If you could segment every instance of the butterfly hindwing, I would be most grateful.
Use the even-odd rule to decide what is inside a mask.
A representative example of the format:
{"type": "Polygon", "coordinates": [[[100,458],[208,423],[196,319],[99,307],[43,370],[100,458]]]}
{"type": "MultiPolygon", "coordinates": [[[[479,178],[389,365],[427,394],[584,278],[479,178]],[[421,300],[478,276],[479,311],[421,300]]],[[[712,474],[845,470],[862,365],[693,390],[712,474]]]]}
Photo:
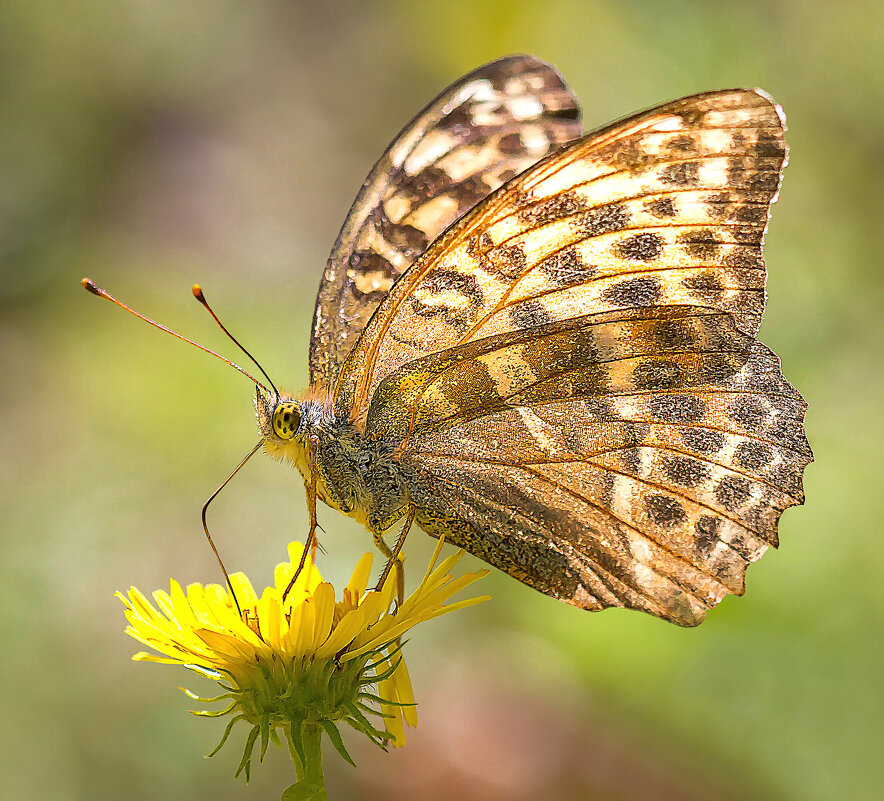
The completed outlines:
{"type": "Polygon", "coordinates": [[[404,128],[377,163],[354,202],[329,259],[317,297],[309,359],[311,386],[332,388],[341,365],[372,313],[397,279],[444,229],[503,183],[581,133],[579,106],[559,74],[549,65],[531,56],[519,55],[501,59],[471,72],[444,91],[404,128]]]}
{"type": "Polygon", "coordinates": [[[379,381],[404,364],[432,352],[488,336],[597,312],[654,305],[705,305],[729,312],[747,334],[757,331],[764,304],[765,271],[761,248],[770,205],[776,197],[785,156],[784,125],[779,109],[762,92],[729,89],[678,100],[610,126],[564,147],[495,192],[436,240],[389,292],[349,356],[335,390],[336,410],[362,420],[379,381]]]}
{"type": "Polygon", "coordinates": [[[516,401],[482,416],[419,429],[402,447],[401,463],[414,471],[412,495],[419,506],[418,522],[433,535],[442,535],[524,582],[552,596],[589,610],[615,606],[639,609],[683,625],[696,625],[727,592],[742,594],[746,567],[777,541],[777,522],[784,508],[803,502],[802,471],[812,458],[803,430],[804,400],[782,376],[776,356],[755,341],[743,366],[730,377],[692,385],[639,391],[623,387],[619,391],[520,405],[516,401]]]}

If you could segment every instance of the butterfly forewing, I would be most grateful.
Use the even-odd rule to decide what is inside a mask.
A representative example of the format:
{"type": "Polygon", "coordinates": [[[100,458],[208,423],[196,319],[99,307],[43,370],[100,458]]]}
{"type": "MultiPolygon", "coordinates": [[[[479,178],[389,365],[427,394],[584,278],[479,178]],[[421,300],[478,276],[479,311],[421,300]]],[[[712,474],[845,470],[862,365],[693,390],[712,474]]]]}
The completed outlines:
{"type": "Polygon", "coordinates": [[[747,334],[757,331],[764,304],[765,272],[761,249],[770,204],[775,198],[785,157],[784,125],[780,111],[765,95],[748,89],[706,93],[670,103],[589,135],[560,150],[501,188],[433,243],[384,300],[347,360],[336,389],[336,409],[360,420],[378,383],[401,365],[432,352],[483,337],[600,311],[656,305],[705,305],[729,312],[747,334]]]}
{"type": "Polygon", "coordinates": [[[330,257],[317,298],[309,360],[311,385],[330,389],[343,362],[372,313],[400,275],[445,228],[506,181],[581,133],[578,103],[554,68],[531,56],[521,55],[504,58],[473,71],[447,89],[404,128],[373,169],[352,207],[330,257]]]}

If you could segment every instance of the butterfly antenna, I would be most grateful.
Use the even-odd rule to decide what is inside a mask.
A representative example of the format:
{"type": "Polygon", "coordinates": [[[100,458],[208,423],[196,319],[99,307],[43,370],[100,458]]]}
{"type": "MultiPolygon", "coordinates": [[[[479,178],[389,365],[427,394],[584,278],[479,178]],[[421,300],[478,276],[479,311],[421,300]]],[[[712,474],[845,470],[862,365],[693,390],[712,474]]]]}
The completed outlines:
{"type": "Polygon", "coordinates": [[[257,367],[271,385],[277,398],[279,398],[279,392],[267,373],[257,361],[246,349],[228,330],[221,322],[208,303],[199,284],[193,284],[192,291],[194,296],[206,309],[222,330],[257,367]]]}
{"type": "Polygon", "coordinates": [[[233,587],[228,573],[216,547],[209,531],[206,517],[208,508],[211,503],[246,463],[257,451],[263,443],[263,438],[239,464],[234,470],[206,501],[201,510],[201,517],[205,535],[215,555],[230,591],[241,619],[243,614],[233,587]]]}
{"type": "MultiPolygon", "coordinates": [[[[194,346],[203,351],[220,359],[247,377],[251,381],[266,392],[270,392],[265,386],[237,364],[212,350],[162,325],[140,313],[123,303],[98,286],[90,278],[83,278],[80,283],[86,290],[95,295],[110,301],[116,305],[153,326],[173,336],[194,346]]],[[[266,377],[266,373],[262,369],[261,371],[266,377]]]]}

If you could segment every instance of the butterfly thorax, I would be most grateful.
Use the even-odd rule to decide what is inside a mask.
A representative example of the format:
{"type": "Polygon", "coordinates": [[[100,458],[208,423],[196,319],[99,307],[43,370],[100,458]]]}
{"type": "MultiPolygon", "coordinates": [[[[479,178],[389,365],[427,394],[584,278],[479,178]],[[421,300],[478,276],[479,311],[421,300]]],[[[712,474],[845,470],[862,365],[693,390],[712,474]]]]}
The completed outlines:
{"type": "Polygon", "coordinates": [[[275,459],[292,463],[299,470],[308,488],[316,471],[316,496],[328,505],[356,519],[374,532],[384,531],[400,517],[408,503],[407,482],[402,469],[394,458],[395,444],[368,438],[348,421],[336,417],[329,396],[310,393],[300,398],[284,392],[280,396],[266,395],[258,391],[255,402],[258,423],[264,440],[265,451],[275,459]]]}

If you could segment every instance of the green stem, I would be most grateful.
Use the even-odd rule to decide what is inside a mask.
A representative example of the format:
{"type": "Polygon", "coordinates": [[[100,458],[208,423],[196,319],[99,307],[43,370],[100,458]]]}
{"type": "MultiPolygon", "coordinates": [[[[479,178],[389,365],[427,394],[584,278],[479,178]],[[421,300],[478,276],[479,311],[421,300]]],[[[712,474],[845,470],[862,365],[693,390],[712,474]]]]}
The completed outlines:
{"type": "Polygon", "coordinates": [[[287,733],[288,746],[295,768],[298,781],[285,790],[282,795],[282,801],[327,801],[322,761],[321,742],[323,730],[319,723],[304,722],[301,729],[302,745],[304,753],[304,764],[302,764],[289,734],[287,733]]]}

